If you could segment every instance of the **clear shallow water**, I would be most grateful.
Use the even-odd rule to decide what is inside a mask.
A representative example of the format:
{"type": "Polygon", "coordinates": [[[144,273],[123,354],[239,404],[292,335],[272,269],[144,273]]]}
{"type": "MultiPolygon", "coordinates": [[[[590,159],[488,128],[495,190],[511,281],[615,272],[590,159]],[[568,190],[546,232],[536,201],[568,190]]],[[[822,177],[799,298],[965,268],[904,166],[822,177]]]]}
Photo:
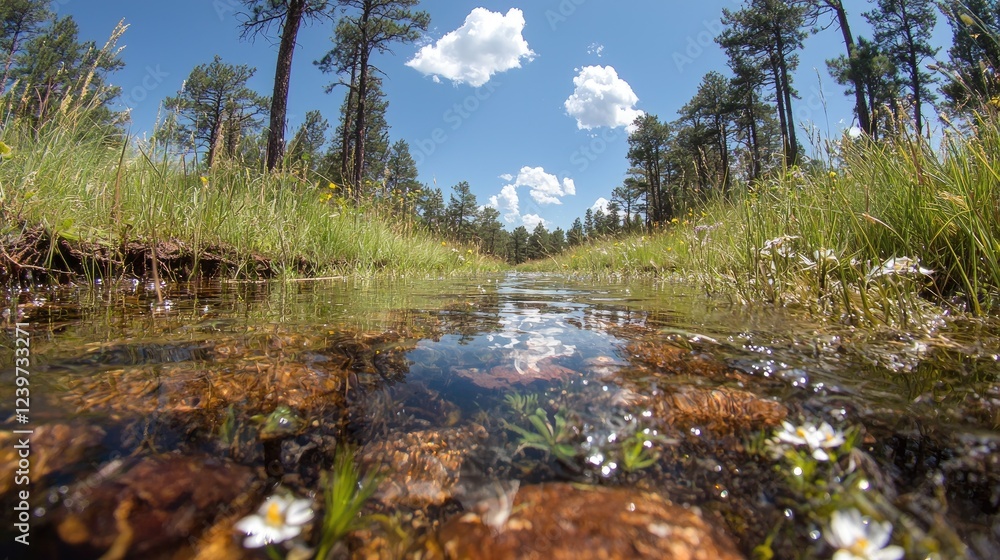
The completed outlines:
{"type": "MultiPolygon", "coordinates": [[[[12,321],[29,322],[33,362],[31,419],[39,468],[33,481],[34,525],[54,543],[37,557],[100,557],[121,532],[109,524],[126,495],[146,496],[146,485],[174,487],[173,500],[140,499],[151,519],[184,519],[182,535],[166,539],[134,513],[132,555],[164,554],[197,555],[191,539],[219,524],[229,540],[238,542],[223,512],[247,512],[278,484],[301,497],[317,492],[319,476],[344,443],[355,446],[359,464],[387,476],[372,509],[407,521],[414,542],[396,555],[411,556],[442,523],[478,505],[491,488],[565,481],[655,493],[673,502],[697,507],[747,555],[774,533],[777,557],[828,556],[833,550],[819,537],[830,509],[859,502],[842,484],[863,464],[870,513],[894,523],[909,552],[989,558],[1000,540],[997,510],[1000,499],[1000,403],[997,331],[989,325],[947,323],[923,333],[869,332],[816,323],[775,311],[750,313],[676,284],[598,284],[557,277],[510,275],[459,280],[355,282],[226,283],[169,286],[162,304],[145,284],[18,294],[8,299],[4,325],[8,338],[1,356],[3,394],[14,394],[12,321]],[[763,448],[784,419],[794,424],[828,422],[838,430],[858,432],[857,457],[832,470],[818,499],[787,476],[794,466],[763,448]],[[215,473],[232,483],[191,513],[185,506],[209,494],[192,472],[215,473]]],[[[359,554],[380,540],[355,539],[347,547],[359,554]]],[[[0,488],[7,502],[13,500],[10,484],[0,488]]]]}

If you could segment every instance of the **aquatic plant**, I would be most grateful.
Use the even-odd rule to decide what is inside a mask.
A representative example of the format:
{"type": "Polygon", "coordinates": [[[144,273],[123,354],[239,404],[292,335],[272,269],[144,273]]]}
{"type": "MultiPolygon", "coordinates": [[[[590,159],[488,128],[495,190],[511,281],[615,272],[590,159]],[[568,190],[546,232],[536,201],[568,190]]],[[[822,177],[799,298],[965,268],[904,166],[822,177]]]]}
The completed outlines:
{"type": "Polygon", "coordinates": [[[287,541],[298,536],[306,525],[311,522],[314,516],[311,500],[294,498],[293,496],[275,494],[265,500],[256,513],[243,518],[235,524],[235,528],[247,535],[243,542],[244,547],[251,548],[258,548],[287,541]]]}
{"type": "Polygon", "coordinates": [[[557,411],[552,420],[544,409],[538,407],[534,413],[526,416],[527,420],[533,431],[505,421],[505,427],[520,436],[515,454],[529,448],[536,449],[561,461],[570,464],[576,460],[578,453],[577,447],[572,441],[575,434],[567,419],[567,413],[564,408],[557,411]]]}
{"type": "Polygon", "coordinates": [[[655,464],[659,460],[660,454],[654,447],[654,438],[648,433],[647,429],[633,434],[621,442],[621,466],[624,471],[630,473],[647,468],[655,464]]]}
{"type": "Polygon", "coordinates": [[[326,560],[336,543],[362,523],[359,514],[367,501],[376,491],[380,480],[378,475],[369,473],[362,475],[355,464],[353,449],[344,447],[337,450],[333,469],[323,474],[321,482],[324,499],[324,511],[320,529],[320,541],[315,556],[316,560],[326,560]]]}
{"type": "Polygon", "coordinates": [[[258,415],[251,417],[251,420],[260,424],[259,431],[261,439],[271,439],[280,438],[293,435],[299,431],[303,424],[301,417],[292,409],[288,406],[283,404],[277,406],[268,416],[258,415]]]}
{"type": "Polygon", "coordinates": [[[504,400],[511,410],[520,418],[527,417],[530,413],[538,408],[538,395],[534,393],[521,394],[519,391],[511,391],[505,395],[504,400]]]}
{"type": "Polygon", "coordinates": [[[236,417],[233,405],[231,404],[226,408],[226,413],[218,430],[218,436],[222,443],[228,446],[234,442],[236,435],[237,428],[236,423],[236,417]]]}

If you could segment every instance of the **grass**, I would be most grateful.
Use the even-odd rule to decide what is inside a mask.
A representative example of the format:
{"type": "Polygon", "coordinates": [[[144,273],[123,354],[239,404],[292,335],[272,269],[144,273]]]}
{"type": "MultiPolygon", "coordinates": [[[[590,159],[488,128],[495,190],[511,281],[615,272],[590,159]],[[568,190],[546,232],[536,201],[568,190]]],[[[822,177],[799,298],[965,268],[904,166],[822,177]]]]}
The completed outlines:
{"type": "Polygon", "coordinates": [[[911,322],[926,309],[928,301],[941,306],[956,306],[979,316],[997,311],[1000,297],[1000,119],[993,115],[978,117],[972,134],[948,130],[936,151],[925,141],[907,136],[883,143],[845,137],[830,144],[828,160],[807,170],[793,169],[744,189],[728,199],[712,200],[699,210],[689,210],[656,235],[634,235],[584,244],[560,256],[522,266],[524,270],[556,271],[613,276],[677,276],[701,282],[709,292],[726,292],[745,302],[799,305],[859,322],[897,324],[911,322]]]}
{"type": "Polygon", "coordinates": [[[324,185],[308,184],[289,174],[263,174],[232,163],[216,165],[209,173],[196,172],[169,154],[166,146],[98,134],[83,113],[63,116],[35,130],[13,119],[0,132],[0,139],[12,152],[0,162],[0,236],[10,245],[27,227],[42,226],[51,238],[91,247],[98,246],[113,251],[129,241],[151,246],[164,241],[179,243],[197,255],[209,248],[225,250],[238,256],[237,276],[252,276],[255,258],[267,259],[276,271],[300,276],[305,268],[313,275],[360,274],[442,274],[499,270],[504,265],[469,248],[447,245],[376,205],[357,208],[324,185]]]}
{"type": "Polygon", "coordinates": [[[359,514],[367,501],[377,490],[380,478],[371,474],[362,475],[354,463],[354,454],[352,448],[340,448],[337,453],[333,469],[323,476],[324,515],[320,530],[320,539],[315,556],[316,560],[326,560],[337,543],[352,530],[360,526],[362,522],[359,514]]]}

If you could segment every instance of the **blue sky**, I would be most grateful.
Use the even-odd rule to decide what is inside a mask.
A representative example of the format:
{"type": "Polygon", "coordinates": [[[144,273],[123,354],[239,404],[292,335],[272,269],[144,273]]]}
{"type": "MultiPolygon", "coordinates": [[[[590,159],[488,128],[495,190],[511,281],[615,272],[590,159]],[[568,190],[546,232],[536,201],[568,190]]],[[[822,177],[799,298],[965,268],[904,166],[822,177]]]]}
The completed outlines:
{"type": "MultiPolygon", "coordinates": [[[[704,73],[714,70],[728,74],[724,55],[711,39],[720,31],[721,8],[741,5],[733,0],[690,2],[655,0],[574,0],[490,1],[424,0],[420,6],[432,16],[428,34],[416,45],[394,45],[394,54],[377,57],[376,64],[384,71],[391,139],[409,142],[423,182],[443,189],[446,201],[452,184],[468,180],[481,205],[494,200],[510,229],[524,223],[530,230],[538,220],[564,229],[624,180],[627,169],[627,133],[622,123],[641,110],[672,121],[678,109],[692,97],[704,73]]],[[[249,85],[269,96],[277,46],[263,37],[250,44],[240,40],[236,16],[239,0],[176,0],[170,3],[127,0],[53,0],[59,14],[71,14],[81,25],[81,37],[102,44],[120,18],[131,25],[120,42],[125,69],[112,77],[132,110],[134,134],[152,131],[164,97],[174,95],[192,69],[218,54],[228,63],[253,65],[259,70],[249,85]]],[[[826,71],[824,60],[843,51],[839,30],[832,28],[807,40],[795,84],[802,98],[794,103],[799,123],[814,123],[823,135],[834,135],[851,124],[851,104],[826,71]]],[[[343,99],[342,90],[326,95],[323,87],[333,79],[312,65],[331,47],[332,23],[323,21],[302,30],[295,56],[289,104],[289,131],[295,130],[308,110],[319,109],[333,123],[343,99]]],[[[872,8],[863,0],[845,0],[856,34],[868,34],[861,13],[872,8]]],[[[947,25],[939,21],[937,37],[943,44],[951,34],[947,25]]]]}

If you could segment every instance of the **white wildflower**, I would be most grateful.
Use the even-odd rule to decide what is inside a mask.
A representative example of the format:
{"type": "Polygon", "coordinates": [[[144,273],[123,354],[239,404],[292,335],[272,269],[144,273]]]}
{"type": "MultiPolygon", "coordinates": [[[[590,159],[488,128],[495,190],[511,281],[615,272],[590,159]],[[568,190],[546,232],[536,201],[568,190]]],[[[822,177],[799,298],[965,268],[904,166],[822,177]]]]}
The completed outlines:
{"type": "Polygon", "coordinates": [[[314,515],[311,507],[312,501],[305,499],[297,499],[291,496],[271,495],[260,507],[257,512],[242,519],[235,524],[235,528],[249,535],[243,540],[243,545],[248,548],[255,548],[292,539],[300,534],[304,526],[313,519],[314,515]]]}
{"type": "Polygon", "coordinates": [[[777,441],[792,444],[798,446],[808,446],[812,453],[813,458],[819,461],[826,461],[830,459],[829,454],[823,449],[837,448],[845,442],[844,435],[825,422],[818,427],[808,424],[796,427],[786,421],[782,423],[784,429],[776,434],[777,441]]]}
{"type": "Polygon", "coordinates": [[[837,511],[832,514],[829,532],[824,536],[828,543],[839,550],[834,554],[833,560],[898,560],[903,558],[904,551],[900,546],[888,545],[892,530],[891,524],[887,522],[883,523],[864,519],[857,509],[853,509],[846,511],[837,511]]]}

